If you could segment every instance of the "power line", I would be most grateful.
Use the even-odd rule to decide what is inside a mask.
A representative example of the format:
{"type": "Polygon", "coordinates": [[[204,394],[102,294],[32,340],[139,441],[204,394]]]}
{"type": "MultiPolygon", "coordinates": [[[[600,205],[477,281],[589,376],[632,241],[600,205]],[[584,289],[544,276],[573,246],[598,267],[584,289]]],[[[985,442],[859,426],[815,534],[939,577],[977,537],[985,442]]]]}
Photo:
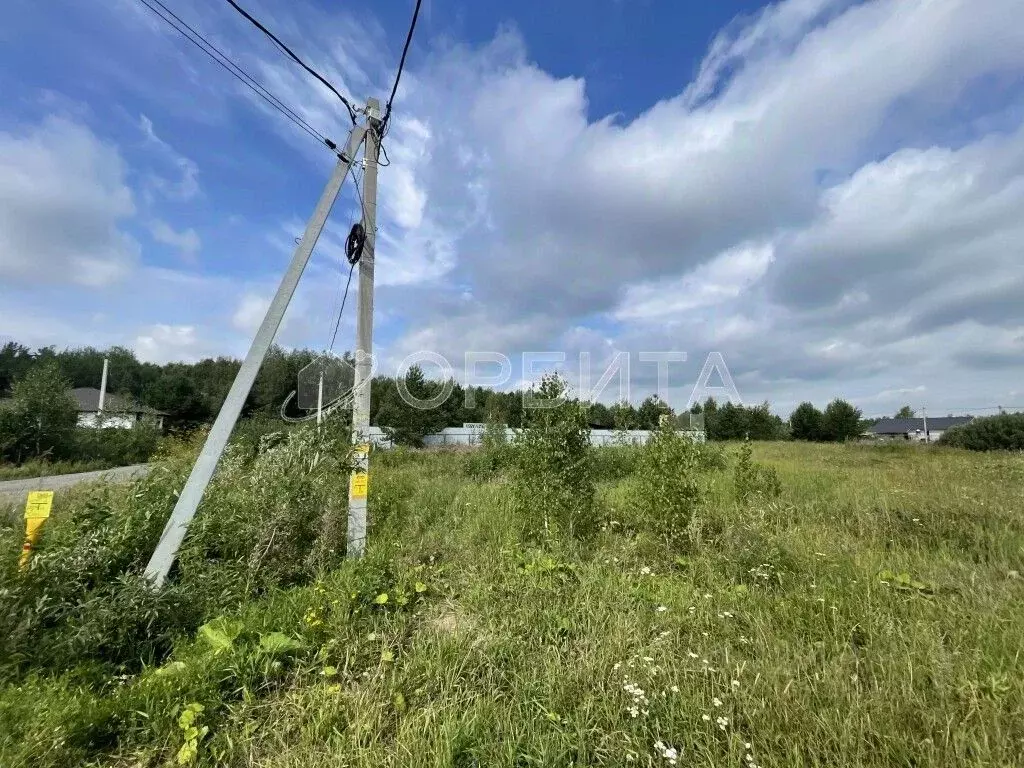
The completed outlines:
{"type": "Polygon", "coordinates": [[[397,91],[418,18],[422,0],[416,0],[413,14],[401,56],[392,90],[386,105],[384,116],[381,125],[381,136],[386,132],[392,109],[392,105],[397,91]]]}
{"type": "Polygon", "coordinates": [[[347,98],[340,93],[332,84],[298,57],[293,51],[260,22],[250,14],[234,0],[226,0],[233,8],[274,42],[281,51],[327,87],[345,106],[354,125],[357,121],[355,110],[347,98]]]}
{"type": "Polygon", "coordinates": [[[336,152],[337,145],[312,126],[287,105],[201,34],[178,16],[160,0],[138,0],[148,9],[228,72],[240,82],[297,126],[319,142],[336,152]]]}

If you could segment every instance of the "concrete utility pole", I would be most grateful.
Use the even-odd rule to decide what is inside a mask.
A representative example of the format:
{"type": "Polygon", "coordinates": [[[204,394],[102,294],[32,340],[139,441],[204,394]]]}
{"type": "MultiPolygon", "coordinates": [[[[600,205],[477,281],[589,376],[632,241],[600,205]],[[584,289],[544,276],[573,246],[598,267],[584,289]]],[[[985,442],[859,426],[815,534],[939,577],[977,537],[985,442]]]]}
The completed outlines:
{"type": "Polygon", "coordinates": [[[930,437],[928,427],[926,409],[922,408],[923,425],[925,436],[925,442],[928,443],[930,442],[930,437]]]}
{"type": "Polygon", "coordinates": [[[97,410],[100,415],[103,411],[104,410],[108,379],[109,359],[104,357],[101,379],[97,410]]]}
{"type": "Polygon", "coordinates": [[[352,417],[355,467],[350,479],[346,553],[350,558],[363,556],[366,541],[370,438],[369,429],[372,365],[373,305],[376,229],[376,204],[379,137],[376,131],[381,117],[379,101],[370,98],[367,109],[368,121],[365,150],[366,165],[363,189],[365,242],[359,265],[359,282],[352,417]]]}
{"type": "MultiPolygon", "coordinates": [[[[294,255],[205,442],[202,450],[181,493],[144,573],[156,589],[161,587],[166,578],[235,425],[242,408],[264,359],[271,345],[292,297],[361,143],[367,134],[366,127],[356,126],[352,130],[347,143],[295,250],[294,255]]],[[[376,139],[373,146],[376,159],[376,139]]]]}

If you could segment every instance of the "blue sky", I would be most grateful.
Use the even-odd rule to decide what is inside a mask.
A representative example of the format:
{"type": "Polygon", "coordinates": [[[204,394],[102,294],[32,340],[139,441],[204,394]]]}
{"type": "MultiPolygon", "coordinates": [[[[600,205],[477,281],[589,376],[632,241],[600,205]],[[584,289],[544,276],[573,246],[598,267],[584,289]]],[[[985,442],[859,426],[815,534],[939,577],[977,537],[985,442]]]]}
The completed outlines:
{"type": "MultiPolygon", "coordinates": [[[[709,351],[721,351],[746,402],[768,399],[783,413],[800,401],[848,397],[869,413],[886,413],[906,402],[935,412],[1024,403],[1024,219],[1024,33],[1018,0],[787,0],[774,4],[598,0],[594,2],[462,3],[426,0],[387,143],[392,165],[381,170],[376,341],[383,369],[389,372],[410,353],[429,349],[459,365],[467,351],[502,352],[513,360],[513,383],[523,377],[522,352],[561,350],[571,379],[582,351],[598,370],[619,350],[633,354],[633,399],[654,388],[656,368],[636,362],[642,351],[685,351],[689,359],[671,368],[669,399],[682,406],[709,351]]],[[[334,161],[331,155],[266,107],[134,0],[94,3],[12,0],[0,43],[0,335],[37,345],[123,344],[154,361],[243,353],[334,161]]],[[[265,0],[245,4],[357,102],[387,95],[411,12],[412,1],[324,3],[265,0]]],[[[219,0],[164,0],[174,11],[217,43],[326,135],[343,142],[347,119],[337,102],[219,0]]],[[[345,189],[278,338],[286,345],[325,346],[341,280],[341,241],[355,210],[351,183],[345,189]]],[[[353,314],[348,310],[338,338],[351,340],[353,314]]]]}

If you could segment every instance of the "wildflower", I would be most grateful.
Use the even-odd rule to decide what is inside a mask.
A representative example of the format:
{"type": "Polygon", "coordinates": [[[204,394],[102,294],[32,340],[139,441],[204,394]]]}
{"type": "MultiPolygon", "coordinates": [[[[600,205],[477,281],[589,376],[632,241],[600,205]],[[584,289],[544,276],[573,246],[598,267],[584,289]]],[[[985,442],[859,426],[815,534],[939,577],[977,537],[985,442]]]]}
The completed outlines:
{"type": "Polygon", "coordinates": [[[692,650],[687,652],[689,657],[694,659],[698,658],[698,654],[692,651],[692,650]]]}
{"type": "Polygon", "coordinates": [[[731,681],[731,684],[734,689],[736,689],[740,687],[740,681],[739,681],[735,679],[731,681]]]}
{"type": "Polygon", "coordinates": [[[617,671],[621,666],[621,662],[616,662],[613,666],[613,671],[617,671]]]}
{"type": "Polygon", "coordinates": [[[695,612],[696,609],[695,606],[689,606],[688,611],[691,613],[695,612]]]}
{"type": "Polygon", "coordinates": [[[659,605],[655,610],[660,613],[662,612],[666,612],[668,610],[666,606],[662,605],[659,605]]]}
{"type": "Polygon", "coordinates": [[[677,685],[672,685],[670,689],[672,693],[679,693],[680,689],[677,685]]]}
{"type": "Polygon", "coordinates": [[[651,571],[650,567],[645,566],[643,567],[642,567],[640,571],[641,575],[650,575],[651,571]]]}
{"type": "Polygon", "coordinates": [[[710,715],[706,714],[702,715],[702,720],[708,723],[711,719],[710,715]]]}
{"type": "Polygon", "coordinates": [[[706,599],[710,599],[714,596],[710,593],[704,593],[703,597],[706,599]]]}
{"type": "Polygon", "coordinates": [[[745,749],[749,751],[752,747],[751,743],[747,742],[745,742],[744,745],[745,749]]]}
{"type": "Polygon", "coordinates": [[[678,760],[678,750],[668,746],[659,740],[660,741],[655,742],[655,748],[665,760],[667,760],[670,765],[676,765],[678,760]]]}
{"type": "Polygon", "coordinates": [[[717,717],[715,722],[719,725],[720,730],[725,731],[729,723],[729,717],[719,716],[721,717],[717,717]]]}
{"type": "Polygon", "coordinates": [[[713,698],[712,702],[715,707],[721,707],[723,704],[722,700],[717,697],[713,698]]]}
{"type": "Polygon", "coordinates": [[[643,656],[643,661],[648,662],[652,662],[654,661],[653,657],[645,656],[644,658],[643,656]]]}

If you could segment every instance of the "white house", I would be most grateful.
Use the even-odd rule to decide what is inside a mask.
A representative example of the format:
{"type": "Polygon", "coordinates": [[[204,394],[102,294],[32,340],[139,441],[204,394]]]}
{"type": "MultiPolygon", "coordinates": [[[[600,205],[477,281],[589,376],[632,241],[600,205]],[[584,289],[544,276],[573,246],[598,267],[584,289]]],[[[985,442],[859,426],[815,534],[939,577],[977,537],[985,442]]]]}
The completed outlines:
{"type": "Polygon", "coordinates": [[[140,421],[151,420],[162,428],[165,414],[147,406],[134,403],[117,395],[104,394],[102,410],[100,407],[101,391],[95,388],[77,388],[72,391],[78,409],[78,425],[83,427],[122,428],[130,428],[140,421]]]}
{"type": "Polygon", "coordinates": [[[868,430],[867,434],[875,438],[892,439],[902,439],[921,442],[936,442],[945,431],[953,427],[962,425],[971,422],[973,417],[969,416],[949,417],[909,418],[891,418],[881,419],[868,430]]]}

